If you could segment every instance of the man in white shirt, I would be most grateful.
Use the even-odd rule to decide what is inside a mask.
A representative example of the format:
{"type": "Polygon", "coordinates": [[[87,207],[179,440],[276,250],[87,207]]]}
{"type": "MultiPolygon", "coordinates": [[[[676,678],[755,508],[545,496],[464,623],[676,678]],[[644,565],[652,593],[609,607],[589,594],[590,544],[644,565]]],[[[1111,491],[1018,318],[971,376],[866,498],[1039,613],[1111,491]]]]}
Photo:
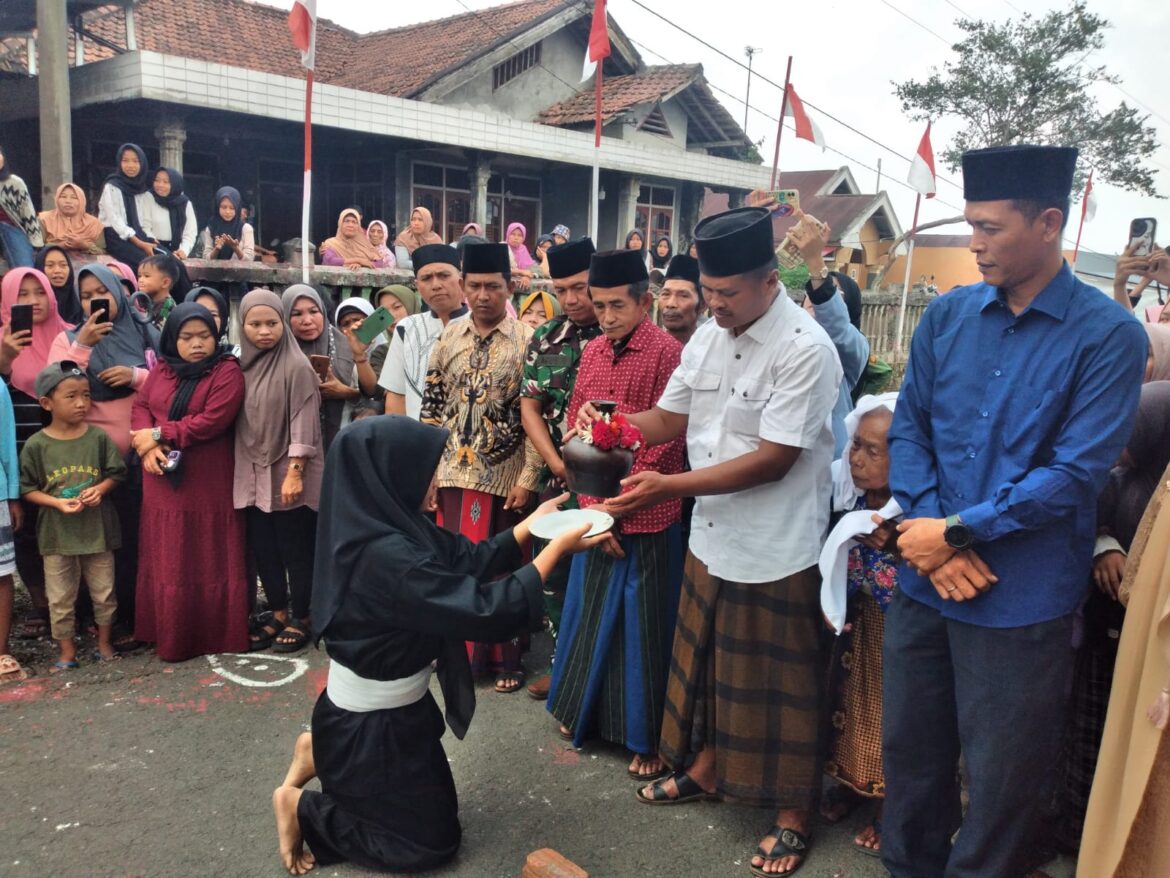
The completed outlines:
{"type": "MultiPolygon", "coordinates": [[[[655,409],[630,417],[654,445],[686,432],[691,471],[671,476],[645,470],[626,480],[626,493],[605,505],[617,516],[674,497],[696,496],[659,753],[675,774],[638,790],[640,801],[661,805],[717,797],[780,811],[752,861],[753,871],[768,875],[794,872],[808,855],[808,814],[819,793],[820,664],[818,655],[821,620],[817,555],[828,524],[831,461],[834,445],[830,417],[843,374],[838,356],[826,332],[788,297],[778,277],[768,210],[745,207],[706,219],[695,228],[702,292],[714,319],[700,327],[684,349],[681,362],[655,409]]],[[[579,426],[596,414],[586,405],[579,426]]]]}
{"type": "Polygon", "coordinates": [[[464,318],[469,313],[465,304],[459,254],[453,246],[442,244],[418,246],[413,255],[413,264],[419,293],[428,307],[428,311],[402,319],[393,327],[391,344],[378,383],[386,390],[385,414],[403,414],[417,421],[420,411],[430,354],[441,333],[452,320],[464,318]]]}

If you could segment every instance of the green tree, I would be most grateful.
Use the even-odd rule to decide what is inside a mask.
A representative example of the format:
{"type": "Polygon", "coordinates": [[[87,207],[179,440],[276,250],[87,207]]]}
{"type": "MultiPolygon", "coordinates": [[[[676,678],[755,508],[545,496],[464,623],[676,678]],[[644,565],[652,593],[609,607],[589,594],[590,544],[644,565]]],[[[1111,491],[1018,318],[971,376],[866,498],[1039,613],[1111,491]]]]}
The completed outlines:
{"type": "Polygon", "coordinates": [[[1095,170],[1097,180],[1156,197],[1154,174],[1142,164],[1159,148],[1154,129],[1145,124],[1149,117],[1123,102],[1113,109],[1102,110],[1091,92],[1097,83],[1119,83],[1119,78],[1102,67],[1085,64],[1091,54],[1103,48],[1108,20],[1088,12],[1084,0],[1076,0],[1070,8],[999,24],[962,18],[955,24],[968,35],[952,47],[959,58],[945,63],[941,73],[935,68],[927,80],[892,83],[905,111],[915,120],[958,117],[966,124],[941,155],[952,172],[960,169],[962,153],[970,149],[1021,143],[1076,145],[1081,152],[1074,192],[1081,190],[1089,168],[1095,170]]]}
{"type": "Polygon", "coordinates": [[[781,266],[779,270],[779,277],[781,281],[788,290],[802,290],[805,286],[810,277],[810,272],[806,264],[802,263],[791,269],[781,266]]]}

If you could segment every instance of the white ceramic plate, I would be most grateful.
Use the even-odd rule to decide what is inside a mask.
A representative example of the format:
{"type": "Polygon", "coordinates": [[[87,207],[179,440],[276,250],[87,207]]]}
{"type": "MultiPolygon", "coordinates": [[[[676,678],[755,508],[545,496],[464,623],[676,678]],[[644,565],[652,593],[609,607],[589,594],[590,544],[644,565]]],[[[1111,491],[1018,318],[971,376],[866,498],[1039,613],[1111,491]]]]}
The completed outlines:
{"type": "Polygon", "coordinates": [[[531,527],[531,533],[541,539],[550,540],[567,531],[573,530],[588,523],[593,526],[586,536],[591,537],[607,532],[613,527],[614,521],[613,517],[603,511],[592,509],[575,509],[556,512],[536,520],[531,527]]]}

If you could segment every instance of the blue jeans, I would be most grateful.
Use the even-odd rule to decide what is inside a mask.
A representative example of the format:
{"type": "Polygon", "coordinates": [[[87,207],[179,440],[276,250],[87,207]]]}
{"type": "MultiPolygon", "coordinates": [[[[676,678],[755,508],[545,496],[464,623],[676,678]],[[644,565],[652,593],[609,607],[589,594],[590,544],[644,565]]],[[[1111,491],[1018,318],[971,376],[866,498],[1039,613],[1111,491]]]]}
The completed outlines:
{"type": "Polygon", "coordinates": [[[1035,823],[1058,755],[1072,665],[1072,615],[1015,629],[986,628],[943,618],[939,612],[898,592],[887,613],[883,653],[883,757],[886,785],[882,841],[882,863],[895,878],[1019,878],[1027,868],[1035,823]],[[960,791],[956,776],[960,752],[965,756],[969,778],[969,809],[960,826],[960,791]],[[950,840],[956,828],[961,828],[953,847],[950,840]]]}
{"type": "Polygon", "coordinates": [[[0,238],[3,244],[5,258],[11,267],[32,267],[34,263],[34,249],[29,239],[22,229],[0,221],[0,238]]]}

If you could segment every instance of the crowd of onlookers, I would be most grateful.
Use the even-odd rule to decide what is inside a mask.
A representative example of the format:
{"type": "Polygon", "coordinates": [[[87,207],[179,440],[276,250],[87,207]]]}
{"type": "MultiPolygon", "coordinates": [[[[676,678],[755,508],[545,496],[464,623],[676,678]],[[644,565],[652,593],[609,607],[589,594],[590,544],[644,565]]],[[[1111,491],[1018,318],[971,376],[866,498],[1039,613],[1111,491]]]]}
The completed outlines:
{"type": "MultiPolygon", "coordinates": [[[[0,489],[0,650],[0,684],[24,680],[30,672],[9,653],[12,639],[50,636],[60,649],[49,671],[64,672],[152,645],[164,661],[248,650],[300,651],[310,644],[315,530],[325,456],[339,433],[355,420],[391,412],[447,427],[452,435],[428,509],[449,529],[480,539],[511,525],[518,512],[564,488],[562,445],[585,397],[572,386],[596,339],[607,338],[606,357],[655,350],[654,367],[603,373],[634,413],[651,407],[699,326],[708,318],[693,244],[676,256],[670,236],[631,230],[624,248],[638,253],[609,286],[590,273],[593,249],[560,224],[527,249],[528,229],[513,222],[499,244],[489,244],[480,226],[469,222],[458,242],[443,242],[424,206],[415,208],[401,234],[349,207],[319,249],[320,264],[356,269],[410,268],[416,280],[338,301],[310,284],[246,292],[233,313],[230,290],[192,284],[182,262],[198,249],[206,259],[249,261],[255,257],[255,234],[235,188],[223,187],[202,230],[175,169],[149,169],[142,148],[126,144],[91,216],[81,186],[61,184],[52,209],[40,213],[0,152],[0,237],[9,268],[0,282],[0,489]],[[14,571],[29,592],[32,610],[11,635],[14,571]],[[96,651],[79,659],[76,636],[92,625],[96,651]],[[362,329],[382,309],[393,317],[375,336],[362,329]],[[621,290],[617,298],[591,300],[590,289],[621,290]],[[536,278],[550,280],[554,292],[527,289],[536,278]],[[635,406],[638,391],[651,387],[657,392],[635,406]]],[[[1160,297],[1170,282],[1170,255],[1156,247],[1148,256],[1126,252],[1118,261],[1114,299],[1132,313],[1149,283],[1157,289],[1157,304],[1137,310],[1149,342],[1145,381],[1130,438],[1099,499],[1090,596],[1076,612],[1074,680],[1046,839],[1054,849],[1075,849],[1081,837],[1126,612],[1122,582],[1142,517],[1170,461],[1170,311],[1160,297]]],[[[834,780],[818,806],[822,818],[835,823],[868,800],[878,801],[873,819],[855,841],[860,852],[881,855],[884,783],[882,738],[882,661],[885,615],[899,590],[899,532],[885,520],[828,543],[821,561],[828,635],[822,654],[830,701],[824,733],[825,771],[834,780]]],[[[826,285],[810,286],[804,308],[831,340],[839,367],[829,393],[834,517],[881,513],[892,504],[890,438],[900,396],[865,380],[872,360],[846,280],[825,270],[826,285]]],[[[475,670],[491,674],[500,693],[516,692],[527,683],[519,640],[504,644],[468,644],[475,670]]],[[[567,665],[531,682],[530,695],[548,698],[563,737],[581,742],[590,723],[553,680],[574,671],[567,665]]],[[[667,774],[652,744],[635,750],[631,776],[650,781],[667,774]]],[[[626,533],[642,535],[692,527],[688,505],[626,533]]],[[[546,584],[549,623],[555,634],[571,587],[566,567],[561,584],[546,584]]],[[[681,443],[677,459],[639,457],[635,470],[684,472],[681,443]]],[[[673,789],[648,787],[648,801],[693,799],[676,774],[673,789]]],[[[685,545],[673,536],[670,563],[680,566],[685,545]]]]}

